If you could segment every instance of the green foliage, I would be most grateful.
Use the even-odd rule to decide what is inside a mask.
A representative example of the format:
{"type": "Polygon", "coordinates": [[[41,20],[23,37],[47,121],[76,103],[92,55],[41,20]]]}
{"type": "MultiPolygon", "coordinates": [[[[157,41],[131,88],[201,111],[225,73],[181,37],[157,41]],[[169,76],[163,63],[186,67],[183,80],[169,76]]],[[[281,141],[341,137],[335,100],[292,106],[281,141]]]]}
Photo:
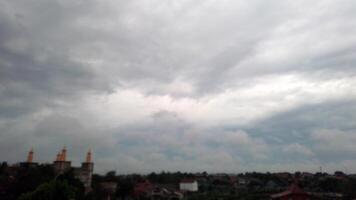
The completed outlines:
{"type": "Polygon", "coordinates": [[[0,165],[0,187],[5,191],[1,195],[1,199],[10,200],[17,199],[19,195],[28,192],[35,190],[42,183],[50,181],[54,178],[53,174],[53,170],[51,166],[47,165],[40,165],[36,167],[27,167],[9,168],[5,162],[0,165]]]}
{"type": "Polygon", "coordinates": [[[26,193],[22,195],[17,199],[20,200],[70,200],[75,198],[75,187],[70,185],[65,181],[55,180],[57,181],[53,181],[42,184],[41,185],[37,187],[37,189],[32,192],[26,193]]]}
{"type": "Polygon", "coordinates": [[[132,193],[134,189],[134,185],[132,180],[128,179],[121,179],[119,182],[120,187],[117,188],[116,195],[122,199],[124,199],[132,193]]]}
{"type": "Polygon", "coordinates": [[[322,190],[322,191],[329,192],[342,192],[343,184],[344,181],[343,180],[339,180],[335,178],[331,177],[330,178],[326,178],[320,181],[319,184],[319,185],[322,190]]]}
{"type": "Polygon", "coordinates": [[[70,170],[59,176],[54,177],[53,170],[50,166],[43,165],[45,166],[39,166],[36,168],[21,169],[18,176],[15,178],[19,180],[12,186],[13,190],[9,192],[12,193],[23,194],[17,199],[22,200],[40,200],[44,199],[49,200],[61,200],[72,199],[75,197],[76,200],[80,200],[84,199],[84,187],[82,183],[77,179],[76,179],[72,170],[70,170]]]}
{"type": "MultiPolygon", "coordinates": [[[[153,172],[147,176],[147,179],[153,183],[168,184],[178,184],[180,180],[184,179],[185,178],[193,178],[195,177],[193,174],[189,173],[174,172],[174,173],[161,171],[161,173],[157,174],[153,172]]],[[[207,174],[206,172],[205,176],[207,174]]]]}
{"type": "Polygon", "coordinates": [[[8,167],[8,166],[7,162],[2,162],[0,165],[0,174],[1,176],[4,172],[8,167]]]}
{"type": "Polygon", "coordinates": [[[65,181],[71,186],[75,189],[76,198],[77,200],[84,199],[85,194],[85,190],[84,186],[82,182],[76,178],[75,177],[74,172],[72,169],[57,177],[57,180],[60,180],[65,181]]]}
{"type": "Polygon", "coordinates": [[[356,180],[355,178],[352,178],[348,179],[349,180],[343,182],[342,189],[345,199],[355,199],[356,197],[356,180]]]}
{"type": "Polygon", "coordinates": [[[111,178],[116,176],[116,171],[110,171],[106,173],[106,177],[111,177],[111,178]]]}

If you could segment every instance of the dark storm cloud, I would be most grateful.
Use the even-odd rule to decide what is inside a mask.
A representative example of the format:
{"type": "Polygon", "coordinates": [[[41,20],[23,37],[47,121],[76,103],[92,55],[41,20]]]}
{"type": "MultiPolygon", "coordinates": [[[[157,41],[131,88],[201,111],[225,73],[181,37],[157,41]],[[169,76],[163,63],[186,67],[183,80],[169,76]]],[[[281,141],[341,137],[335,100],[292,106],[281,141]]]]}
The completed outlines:
{"type": "Polygon", "coordinates": [[[355,118],[355,112],[356,106],[354,100],[347,101],[346,99],[341,101],[327,102],[328,103],[306,105],[290,110],[287,112],[280,113],[263,120],[255,122],[251,127],[257,128],[262,131],[274,132],[272,133],[279,138],[285,137],[284,140],[290,139],[294,140],[297,138],[290,138],[294,136],[289,133],[292,132],[299,132],[299,134],[294,135],[301,138],[299,139],[304,139],[310,132],[311,130],[320,128],[322,127],[326,129],[333,129],[348,130],[356,128],[356,124],[349,120],[355,118]]]}
{"type": "Polygon", "coordinates": [[[356,149],[347,145],[353,140],[356,129],[356,124],[351,119],[355,119],[355,113],[356,105],[354,101],[342,101],[331,102],[320,104],[315,104],[303,106],[271,117],[264,120],[255,122],[251,128],[245,128],[253,135],[257,135],[262,136],[267,143],[272,144],[274,148],[275,162],[279,162],[283,163],[287,160],[291,161],[297,159],[301,161],[312,159],[320,161],[321,165],[330,162],[341,162],[346,159],[355,159],[354,152],[356,149]]]}
{"type": "MultiPolygon", "coordinates": [[[[64,83],[75,78],[80,81],[67,85],[87,85],[89,89],[103,83],[99,81],[109,80],[114,85],[121,84],[131,86],[138,86],[145,92],[154,91],[160,93],[158,85],[169,83],[179,78],[193,84],[196,93],[216,92],[236,84],[236,78],[242,82],[267,73],[285,73],[289,71],[322,70],[338,70],[346,68],[354,70],[351,66],[354,62],[353,57],[347,60],[343,58],[353,52],[354,42],[351,36],[345,37],[343,43],[335,39],[353,24],[342,23],[354,6],[344,7],[339,6],[330,11],[326,9],[330,3],[315,3],[311,5],[315,8],[302,12],[298,9],[302,4],[295,3],[290,5],[286,3],[273,4],[256,1],[250,5],[239,2],[228,8],[229,3],[223,2],[216,6],[211,5],[189,6],[183,7],[163,4],[161,9],[148,4],[134,2],[128,3],[105,1],[101,3],[91,1],[65,2],[67,1],[34,3],[20,1],[12,3],[4,2],[3,18],[5,41],[10,41],[9,48],[26,48],[24,53],[29,55],[12,55],[10,60],[21,59],[27,66],[18,69],[11,67],[12,72],[20,71],[27,74],[32,81],[42,80],[32,74],[50,79],[39,82],[46,83],[53,80],[49,73],[58,74],[58,80],[64,83]],[[292,55],[282,55],[276,60],[266,60],[259,58],[261,49],[272,54],[275,46],[292,55]],[[36,59],[47,58],[50,63],[43,63],[47,68],[37,67],[36,59]],[[95,80],[96,77],[100,83],[88,83],[82,80],[95,80]],[[320,41],[318,37],[325,32],[329,32],[320,41]],[[341,12],[346,14],[334,17],[335,12],[341,12]],[[316,11],[320,12],[320,16],[312,14],[316,11]],[[93,76],[86,78],[85,73],[93,76]],[[97,73],[93,74],[93,65],[97,73]],[[172,11],[164,10],[165,6],[172,11]],[[303,19],[311,19],[304,23],[303,19]],[[329,62],[326,58],[334,60],[329,62]],[[305,37],[306,32],[310,37],[305,37]]],[[[15,66],[24,66],[20,63],[15,66]]]]}
{"type": "Polygon", "coordinates": [[[55,3],[42,3],[26,4],[30,2],[3,2],[0,22],[1,26],[0,41],[0,62],[1,66],[0,70],[1,96],[2,101],[1,106],[1,116],[13,117],[30,112],[34,112],[42,107],[53,106],[62,99],[70,98],[76,96],[80,96],[87,91],[103,90],[108,89],[104,80],[98,80],[92,70],[80,63],[73,60],[68,51],[69,46],[67,46],[73,36],[80,38],[79,34],[73,34],[67,25],[60,25],[67,23],[70,19],[63,8],[55,3]],[[68,33],[65,38],[61,35],[68,33]]]}

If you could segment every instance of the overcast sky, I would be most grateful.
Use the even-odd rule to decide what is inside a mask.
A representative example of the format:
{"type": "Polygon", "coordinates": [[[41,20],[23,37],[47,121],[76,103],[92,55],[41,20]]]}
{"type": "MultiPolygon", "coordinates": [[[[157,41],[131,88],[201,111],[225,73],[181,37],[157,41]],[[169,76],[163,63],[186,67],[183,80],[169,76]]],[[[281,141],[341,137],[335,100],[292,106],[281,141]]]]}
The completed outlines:
{"type": "Polygon", "coordinates": [[[145,173],[153,171],[197,171],[220,172],[271,171],[317,171],[321,165],[324,170],[331,172],[338,170],[356,173],[356,0],[299,0],[134,0],[2,0],[0,4],[0,159],[12,163],[24,160],[29,149],[33,147],[35,151],[35,160],[39,162],[52,162],[60,149],[66,144],[69,158],[75,166],[84,160],[86,150],[92,148],[96,172],[103,173],[109,170],[115,170],[119,173],[145,173]]]}

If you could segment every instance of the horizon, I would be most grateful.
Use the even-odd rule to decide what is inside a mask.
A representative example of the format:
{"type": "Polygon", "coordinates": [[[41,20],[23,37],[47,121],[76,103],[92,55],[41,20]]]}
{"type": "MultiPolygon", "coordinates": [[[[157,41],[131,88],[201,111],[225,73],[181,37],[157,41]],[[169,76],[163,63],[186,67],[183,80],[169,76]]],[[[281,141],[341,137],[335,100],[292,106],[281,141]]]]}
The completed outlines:
{"type": "MultiPolygon", "coordinates": [[[[336,173],[334,172],[341,172],[346,175],[356,175],[356,173],[349,173],[346,171],[341,170],[331,171],[277,171],[251,171],[233,172],[215,171],[217,172],[199,171],[169,171],[163,170],[159,171],[143,172],[144,173],[136,172],[117,173],[114,169],[99,173],[95,172],[95,161],[94,163],[94,172],[93,174],[101,175],[102,176],[107,174],[108,173],[115,172],[116,176],[137,175],[147,176],[153,173],[157,174],[168,173],[175,174],[173,173],[192,174],[196,174],[194,175],[206,173],[209,175],[238,175],[242,174],[242,175],[251,173],[255,173],[268,174],[268,173],[273,174],[287,173],[292,175],[298,173],[310,173],[315,175],[316,174],[325,174],[332,175],[336,173]]],[[[2,163],[6,162],[8,166],[13,167],[21,166],[19,165],[22,163],[24,163],[24,161],[20,161],[13,163],[9,163],[6,161],[0,161],[0,163],[2,163]]],[[[39,162],[34,161],[31,163],[35,163],[39,165],[53,165],[53,161],[39,163],[39,162]]],[[[79,167],[81,163],[76,163],[74,164],[70,160],[66,160],[71,162],[71,167],[79,167]]]]}
{"type": "Polygon", "coordinates": [[[348,0],[293,1],[233,0],[214,1],[196,0],[171,1],[145,0],[120,1],[110,0],[94,1],[44,0],[0,1],[0,160],[12,163],[24,160],[30,148],[34,147],[36,162],[54,161],[57,151],[66,145],[68,149],[68,158],[76,165],[84,160],[87,150],[92,148],[96,174],[113,170],[119,173],[142,173],[156,171],[220,171],[224,172],[247,171],[318,171],[321,166],[327,172],[346,171],[350,174],[356,173],[356,15],[356,1],[348,0]]]}
{"type": "MultiPolygon", "coordinates": [[[[231,171],[178,171],[171,171],[163,169],[160,169],[156,171],[146,172],[138,172],[132,171],[122,172],[115,175],[131,175],[135,174],[142,175],[148,175],[152,173],[192,173],[194,174],[207,172],[209,175],[216,174],[232,174],[239,175],[237,174],[256,173],[269,173],[273,174],[278,173],[288,173],[292,174],[299,173],[310,173],[315,174],[319,173],[328,174],[332,174],[336,172],[341,172],[345,174],[346,175],[352,175],[356,173],[349,173],[348,169],[344,167],[343,165],[344,169],[338,169],[334,171],[331,171],[327,169],[326,170],[321,167],[323,166],[319,166],[318,170],[313,171],[313,170],[309,171],[303,170],[305,171],[301,171],[297,169],[293,171],[293,170],[275,171],[274,170],[268,171],[237,171],[239,170],[231,171]]],[[[36,163],[40,165],[51,165],[56,161],[58,160],[58,156],[57,158],[52,160],[53,161],[46,161],[38,162],[34,156],[35,154],[34,148],[32,147],[28,152],[28,153],[32,152],[32,159],[31,159],[30,163],[36,163]]],[[[75,167],[80,166],[80,163],[84,163],[86,158],[81,161],[76,161],[72,162],[70,154],[68,157],[69,158],[64,160],[72,163],[72,167],[75,167]]],[[[94,173],[97,174],[103,175],[107,173],[112,171],[116,173],[116,169],[109,169],[106,171],[97,172],[95,169],[95,160],[91,160],[94,164],[94,173]]],[[[25,160],[10,163],[6,161],[0,161],[1,162],[5,162],[10,166],[15,166],[19,165],[24,162],[30,162],[25,160]]],[[[92,149],[88,149],[87,154],[89,151],[92,155],[92,149]]],[[[61,149],[67,149],[66,145],[61,149]]],[[[62,151],[60,150],[61,151],[57,151],[57,153],[62,151]]]]}

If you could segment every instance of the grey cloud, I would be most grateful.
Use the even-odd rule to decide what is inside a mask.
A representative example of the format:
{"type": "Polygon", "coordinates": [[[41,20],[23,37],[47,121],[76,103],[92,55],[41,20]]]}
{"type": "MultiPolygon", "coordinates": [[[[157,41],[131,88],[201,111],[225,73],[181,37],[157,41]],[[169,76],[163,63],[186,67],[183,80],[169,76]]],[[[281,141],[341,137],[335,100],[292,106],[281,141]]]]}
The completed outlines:
{"type": "Polygon", "coordinates": [[[11,5],[11,3],[3,2],[3,11],[1,15],[2,32],[0,36],[0,62],[1,66],[0,70],[1,96],[2,101],[1,105],[2,115],[13,117],[30,112],[33,112],[42,107],[55,105],[58,100],[80,96],[87,91],[109,90],[105,80],[99,80],[90,68],[85,67],[69,57],[67,48],[71,48],[66,46],[67,40],[59,41],[49,37],[60,36],[65,32],[65,27],[58,26],[57,32],[53,34],[46,32],[56,27],[56,21],[49,21],[57,16],[61,20],[65,13],[56,15],[55,8],[50,7],[46,9],[46,4],[18,5],[11,5]],[[27,6],[33,6],[33,10],[25,8],[27,6]],[[47,11],[43,12],[38,11],[42,9],[47,11]]]}
{"type": "MultiPolygon", "coordinates": [[[[353,137],[353,133],[356,129],[355,124],[351,119],[355,119],[355,104],[353,100],[348,101],[340,101],[328,102],[320,104],[307,105],[276,115],[264,120],[256,122],[248,128],[245,128],[253,135],[257,135],[262,136],[267,143],[274,147],[271,151],[273,152],[272,154],[276,156],[276,162],[283,162],[288,159],[304,161],[309,160],[319,161],[319,163],[332,162],[348,159],[354,159],[354,155],[350,154],[350,150],[346,151],[337,148],[333,148],[334,145],[341,146],[349,144],[344,138],[339,141],[339,137],[337,133],[345,131],[349,133],[347,137],[353,137]],[[322,129],[330,130],[330,133],[334,133],[334,137],[329,137],[328,140],[329,144],[315,138],[316,134],[315,133],[322,129]],[[281,155],[280,149],[285,149],[285,155],[281,155]],[[301,156],[301,153],[310,154],[307,156],[301,156]]],[[[343,137],[345,134],[341,134],[343,137]]]]}
{"type": "MultiPolygon", "coordinates": [[[[113,165],[123,170],[138,165],[147,164],[147,170],[162,169],[202,169],[217,170],[218,166],[212,165],[214,159],[227,163],[227,170],[234,171],[236,166],[247,169],[261,169],[270,167],[283,168],[282,162],[297,151],[297,159],[312,165],[318,162],[332,162],[333,158],[313,145],[318,142],[309,137],[313,130],[324,129],[343,131],[352,135],[355,128],[355,111],[354,94],[334,99],[326,95],[320,102],[310,105],[310,96],[306,95],[296,107],[291,107],[263,115],[263,119],[243,124],[235,122],[236,118],[223,118],[220,123],[204,124],[203,128],[198,122],[184,118],[180,113],[165,109],[178,100],[194,101],[198,106],[207,102],[213,105],[217,95],[227,99],[225,92],[256,86],[261,78],[297,74],[310,81],[310,86],[319,85],[328,80],[341,80],[346,77],[352,79],[355,75],[355,28],[354,19],[355,2],[344,0],[339,2],[327,1],[284,1],[277,2],[257,1],[184,1],[180,2],[144,1],[1,1],[0,9],[0,153],[9,148],[16,155],[0,154],[2,159],[14,161],[22,158],[25,151],[32,145],[38,146],[40,152],[45,152],[41,160],[50,159],[53,153],[65,143],[73,154],[73,159],[78,161],[88,146],[97,146],[98,162],[102,164],[101,172],[113,165]],[[149,111],[143,110],[137,118],[125,123],[109,123],[112,127],[101,127],[92,122],[107,119],[102,116],[88,116],[86,100],[98,96],[105,100],[108,95],[122,90],[134,91],[147,100],[152,97],[169,97],[169,106],[147,105],[149,111]],[[112,159],[124,159],[121,164],[112,159]],[[147,152],[148,157],[141,156],[142,152],[147,152]],[[285,152],[279,152],[277,148],[284,148],[285,152]],[[302,153],[313,155],[307,158],[302,153]],[[198,165],[202,168],[193,168],[198,165]]],[[[294,90],[270,98],[277,103],[294,90]]],[[[203,106],[200,110],[192,108],[190,115],[199,116],[199,112],[209,108],[203,106]]],[[[237,107],[244,107],[238,104],[240,96],[236,95],[236,101],[227,101],[237,107]]],[[[235,107],[217,104],[218,111],[235,107]]],[[[210,113],[218,119],[222,113],[210,113]]],[[[127,110],[126,115],[136,111],[140,109],[127,110]]],[[[261,102],[245,100],[244,104],[261,102]]],[[[341,159],[354,159],[349,154],[341,159]]],[[[300,94],[308,93],[306,86],[300,94]]],[[[137,171],[146,170],[136,166],[137,171]]],[[[111,111],[117,108],[105,108],[111,111]]]]}
{"type": "MultiPolygon", "coordinates": [[[[351,52],[354,41],[350,40],[351,44],[340,46],[335,50],[330,48],[338,43],[328,41],[326,48],[331,50],[325,50],[311,46],[311,54],[303,54],[303,47],[296,43],[290,49],[296,56],[289,58],[290,62],[267,62],[259,57],[258,48],[267,42],[276,40],[275,32],[282,27],[293,29],[292,24],[300,18],[304,19],[303,13],[294,8],[300,6],[286,3],[272,4],[255,1],[248,4],[237,2],[233,6],[229,6],[228,2],[223,2],[217,6],[210,3],[192,6],[185,5],[185,12],[178,9],[177,14],[173,14],[162,8],[175,9],[173,5],[165,4],[159,9],[135,2],[127,3],[120,2],[116,3],[109,1],[98,3],[91,1],[86,2],[78,1],[74,3],[57,1],[31,4],[26,2],[18,3],[4,3],[7,10],[3,23],[9,25],[4,32],[20,34],[14,38],[12,34],[8,34],[7,40],[22,38],[30,46],[27,51],[32,51],[40,55],[30,55],[29,60],[25,60],[26,64],[33,62],[33,57],[46,57],[46,54],[51,53],[51,61],[58,59],[57,63],[43,63],[47,66],[57,66],[63,70],[59,74],[66,72],[61,79],[74,80],[72,73],[77,75],[90,74],[88,78],[84,77],[78,80],[89,79],[99,81],[88,83],[84,81],[75,84],[85,84],[90,88],[94,88],[99,84],[108,80],[114,85],[121,84],[128,87],[137,86],[145,92],[158,92],[154,85],[166,84],[172,82],[178,77],[193,85],[197,93],[218,92],[224,88],[235,87],[246,81],[253,81],[254,76],[269,73],[285,73],[291,70],[317,69],[316,65],[336,70],[343,66],[349,66],[353,61],[346,62],[344,56],[351,52]],[[91,67],[102,69],[101,73],[96,70],[92,71],[91,67]],[[146,84],[147,80],[154,84],[150,86],[146,84]],[[320,49],[325,55],[315,52],[320,49]],[[75,61],[80,63],[73,62],[73,56],[77,56],[75,61]],[[335,59],[328,62],[325,58],[335,59]],[[170,13],[171,17],[163,18],[170,13]],[[341,58],[336,57],[342,52],[341,58]],[[250,60],[256,60],[249,64],[250,60]]],[[[341,24],[345,16],[340,16],[331,21],[327,20],[334,16],[332,12],[321,9],[318,16],[311,16],[312,20],[301,25],[294,35],[286,41],[293,41],[293,36],[299,41],[304,29],[309,29],[310,38],[315,39],[315,45],[319,45],[318,35],[324,28],[330,31],[330,35],[337,36],[342,34],[333,27],[341,24]],[[311,25],[318,22],[318,26],[311,25]],[[326,19],[321,20],[325,14],[326,19]]],[[[313,3],[312,8],[318,9],[329,4],[313,3]]],[[[20,69],[40,74],[28,66],[20,69]]],[[[287,44],[279,44],[277,39],[276,47],[288,48],[287,44]]],[[[305,10],[307,16],[312,15],[314,9],[305,10]]],[[[50,74],[44,74],[40,77],[47,77],[52,80],[50,74]]],[[[344,12],[344,7],[336,8],[344,12]]],[[[288,37],[282,34],[281,39],[288,37]]],[[[307,41],[301,40],[301,45],[307,41]]],[[[273,51],[274,46],[268,46],[273,51]]],[[[348,28],[347,24],[341,28],[348,28]]]]}

